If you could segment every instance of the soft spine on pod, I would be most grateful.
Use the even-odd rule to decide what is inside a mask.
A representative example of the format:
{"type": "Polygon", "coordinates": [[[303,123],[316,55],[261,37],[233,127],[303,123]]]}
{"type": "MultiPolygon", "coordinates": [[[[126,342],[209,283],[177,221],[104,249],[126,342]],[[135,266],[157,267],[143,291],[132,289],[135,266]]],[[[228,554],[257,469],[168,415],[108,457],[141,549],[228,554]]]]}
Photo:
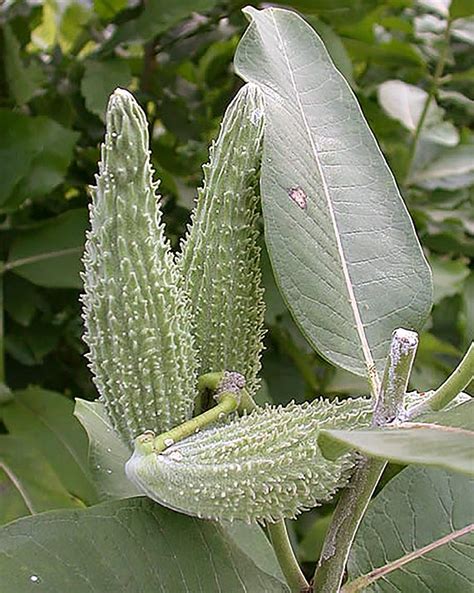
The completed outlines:
{"type": "Polygon", "coordinates": [[[346,484],[355,459],[353,454],[345,454],[334,462],[324,459],[317,443],[319,431],[324,428],[350,429],[369,427],[372,415],[371,400],[364,398],[353,398],[342,401],[317,400],[299,405],[292,403],[284,407],[267,406],[222,425],[214,427],[169,446],[164,452],[158,453],[153,450],[153,435],[137,441],[134,453],[126,466],[127,476],[149,497],[170,508],[199,518],[253,521],[275,521],[296,516],[300,512],[330,498],[336,490],[346,484]]]}
{"type": "Polygon", "coordinates": [[[125,442],[132,443],[134,438],[147,429],[163,432],[191,417],[196,393],[197,367],[191,317],[179,273],[164,232],[149,153],[147,123],[145,115],[131,94],[118,88],[110,98],[106,116],[106,136],[101,152],[101,161],[90,208],[91,229],[88,233],[84,257],[84,273],[83,316],[86,328],[84,339],[89,348],[89,360],[95,383],[115,428],[125,442]]]}
{"type": "Polygon", "coordinates": [[[254,394],[258,386],[257,375],[260,369],[260,355],[262,348],[264,304],[259,261],[260,251],[257,244],[259,199],[257,190],[263,131],[263,100],[257,86],[246,84],[238,93],[225,113],[217,141],[211,146],[209,163],[203,167],[204,173],[203,187],[198,191],[198,198],[189,232],[183,244],[178,261],[194,313],[194,330],[200,363],[199,374],[227,369],[237,371],[245,376],[250,394],[254,394]]]}

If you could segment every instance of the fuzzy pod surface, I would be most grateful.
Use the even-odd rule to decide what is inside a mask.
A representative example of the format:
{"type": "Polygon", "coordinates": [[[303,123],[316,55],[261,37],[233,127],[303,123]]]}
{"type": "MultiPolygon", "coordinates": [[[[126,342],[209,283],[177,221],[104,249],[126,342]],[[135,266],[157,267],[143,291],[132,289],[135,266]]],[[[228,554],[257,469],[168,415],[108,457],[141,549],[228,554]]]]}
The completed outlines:
{"type": "Polygon", "coordinates": [[[322,399],[300,405],[292,403],[284,407],[265,406],[249,414],[206,430],[170,446],[160,454],[153,452],[153,435],[144,435],[137,440],[134,453],[126,465],[126,474],[147,496],[168,507],[193,516],[209,519],[256,521],[276,521],[282,518],[290,518],[329,499],[337,489],[346,484],[354,464],[354,455],[349,453],[332,462],[323,457],[317,443],[319,431],[324,428],[362,428],[370,426],[373,406],[368,398],[355,398],[342,401],[322,399]]]}
{"type": "Polygon", "coordinates": [[[258,230],[259,196],[257,191],[263,132],[264,107],[261,93],[255,85],[246,84],[237,94],[225,113],[217,141],[211,146],[209,163],[203,166],[204,176],[203,186],[198,191],[197,203],[188,234],[182,245],[178,260],[194,312],[195,325],[194,329],[200,363],[199,374],[226,369],[236,371],[245,376],[250,394],[254,394],[258,386],[257,375],[260,369],[260,355],[262,348],[264,307],[259,258],[258,230]]]}
{"type": "Polygon", "coordinates": [[[84,255],[84,273],[83,316],[86,329],[84,339],[89,348],[88,356],[95,383],[113,425],[124,441],[131,444],[136,436],[149,428],[159,433],[185,421],[192,415],[196,390],[197,366],[189,305],[183,292],[180,274],[164,234],[160,208],[150,158],[146,116],[131,94],[118,88],[110,98],[106,115],[106,133],[90,209],[90,224],[84,255]]]}

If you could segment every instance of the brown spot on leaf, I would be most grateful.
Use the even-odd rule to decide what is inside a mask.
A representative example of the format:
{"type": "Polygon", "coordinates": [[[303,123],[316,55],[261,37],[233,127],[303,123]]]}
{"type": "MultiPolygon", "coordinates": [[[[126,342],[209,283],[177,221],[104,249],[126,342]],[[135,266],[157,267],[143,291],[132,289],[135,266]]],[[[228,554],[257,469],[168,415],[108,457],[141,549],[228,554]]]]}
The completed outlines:
{"type": "Polygon", "coordinates": [[[288,195],[301,209],[305,210],[307,207],[307,196],[304,190],[299,186],[294,186],[288,190],[288,195]]]}

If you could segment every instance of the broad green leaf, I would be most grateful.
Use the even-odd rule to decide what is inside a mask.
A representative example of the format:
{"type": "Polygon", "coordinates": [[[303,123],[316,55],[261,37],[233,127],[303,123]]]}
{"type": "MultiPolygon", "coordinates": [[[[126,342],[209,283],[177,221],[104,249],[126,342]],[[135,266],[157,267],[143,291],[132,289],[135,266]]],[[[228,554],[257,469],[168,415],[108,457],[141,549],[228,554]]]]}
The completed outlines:
{"type": "Polygon", "coordinates": [[[23,498],[13,482],[9,479],[4,471],[0,469],[0,525],[3,525],[23,516],[30,514],[23,498]]]}
{"type": "Polygon", "coordinates": [[[470,401],[450,410],[422,418],[418,421],[380,429],[364,430],[322,430],[318,441],[324,455],[329,459],[335,459],[350,449],[354,449],[369,456],[405,464],[410,463],[436,466],[468,474],[474,475],[474,401],[470,401]]]}
{"type": "Polygon", "coordinates": [[[411,467],[405,469],[392,479],[371,503],[361,525],[352,548],[348,567],[349,575],[348,582],[363,574],[397,560],[410,553],[414,553],[415,558],[400,569],[385,575],[363,591],[367,593],[462,593],[471,589],[474,566],[474,537],[472,533],[456,539],[456,533],[474,522],[474,507],[472,503],[472,492],[474,480],[441,470],[417,467],[411,467]],[[440,540],[450,536],[454,538],[443,546],[435,545],[440,540]],[[433,550],[422,555],[422,547],[434,544],[433,550]]]}
{"type": "Polygon", "coordinates": [[[362,18],[368,13],[377,7],[379,0],[359,0],[355,2],[352,0],[280,0],[273,3],[276,4],[282,4],[293,8],[303,13],[311,14],[315,14],[331,22],[344,24],[350,19],[351,22],[356,22],[362,18]]]}
{"type": "Polygon", "coordinates": [[[446,149],[433,160],[424,168],[415,172],[410,181],[414,184],[429,190],[438,189],[454,190],[471,186],[474,182],[474,144],[468,144],[446,149]]]}
{"type": "Polygon", "coordinates": [[[102,61],[89,60],[85,64],[85,71],[81,83],[81,92],[85,100],[88,110],[105,120],[105,112],[108,99],[112,92],[118,87],[128,87],[131,81],[131,70],[127,61],[115,59],[110,59],[102,61]]]}
{"type": "MultiPolygon", "coordinates": [[[[417,128],[429,94],[422,89],[399,80],[389,80],[378,86],[378,99],[385,112],[391,117],[397,120],[407,129],[414,134],[417,128]]],[[[456,146],[459,141],[459,134],[455,126],[449,122],[443,121],[444,110],[439,107],[433,99],[431,99],[425,119],[420,137],[428,141],[447,146],[456,146]]]]}
{"type": "Polygon", "coordinates": [[[85,232],[88,226],[86,209],[74,209],[67,212],[18,234],[12,244],[6,265],[6,269],[11,269],[17,274],[38,285],[57,288],[80,288],[82,284],[79,273],[81,269],[81,257],[85,236],[85,232]]]}
{"type": "Polygon", "coordinates": [[[22,326],[28,326],[34,318],[37,308],[40,304],[44,304],[44,301],[36,287],[22,278],[13,274],[7,274],[4,279],[4,307],[9,316],[22,326]]]}
{"type": "MultiPolygon", "coordinates": [[[[382,43],[375,43],[371,37],[369,41],[362,41],[358,39],[345,39],[345,45],[353,61],[371,62],[383,67],[398,67],[401,65],[412,68],[422,69],[424,65],[424,61],[417,50],[409,44],[393,39],[390,41],[382,43]]],[[[353,29],[349,27],[349,32],[353,29]]]]}
{"type": "Polygon", "coordinates": [[[456,91],[446,90],[441,89],[438,93],[439,99],[444,102],[451,104],[465,110],[468,115],[474,116],[474,100],[473,100],[461,93],[456,91]]]}
{"type": "Polygon", "coordinates": [[[434,304],[439,303],[442,299],[462,292],[464,283],[470,272],[469,268],[466,263],[461,260],[442,259],[441,257],[432,255],[429,260],[433,274],[434,294],[434,304]]]}
{"type": "Polygon", "coordinates": [[[468,18],[458,19],[453,23],[452,31],[451,33],[453,38],[469,44],[474,46],[474,20],[473,16],[468,18]]]}
{"type": "Polygon", "coordinates": [[[474,8],[471,0],[451,0],[449,7],[449,14],[452,19],[457,19],[470,16],[474,14],[474,8]]]}
{"type": "Polygon", "coordinates": [[[27,199],[32,200],[43,196],[51,191],[62,182],[73,155],[73,149],[78,137],[78,133],[68,130],[54,121],[44,116],[31,117],[15,112],[0,109],[0,128],[2,132],[0,139],[0,162],[2,162],[2,183],[0,187],[0,206],[4,211],[15,208],[27,199]]]}
{"type": "Polygon", "coordinates": [[[79,1],[73,1],[69,0],[60,12],[60,17],[58,35],[58,41],[62,52],[66,54],[73,51],[75,46],[76,42],[80,42],[80,37],[84,34],[84,30],[92,15],[92,12],[87,4],[79,1]]]}
{"type": "Polygon", "coordinates": [[[125,464],[130,457],[131,452],[118,436],[113,429],[104,407],[99,401],[92,402],[76,398],[76,404],[74,413],[87,431],[89,439],[89,462],[93,478],[101,500],[108,500],[135,496],[139,493],[137,489],[125,475],[125,464]]]}
{"type": "Polygon", "coordinates": [[[238,48],[235,62],[237,71],[243,78],[260,86],[266,101],[266,123],[261,182],[267,244],[277,280],[287,303],[303,332],[320,353],[335,364],[362,376],[375,366],[382,371],[392,331],[398,327],[417,330],[423,323],[431,304],[431,277],[412,225],[393,178],[367,125],[349,86],[333,65],[319,37],[298,15],[281,9],[255,10],[248,7],[247,12],[253,19],[238,48]]]}
{"type": "Polygon", "coordinates": [[[436,13],[442,16],[448,17],[449,11],[450,0],[416,0],[416,4],[428,10],[436,13]]]}
{"type": "Polygon", "coordinates": [[[31,387],[24,391],[15,393],[14,400],[0,408],[0,418],[11,435],[21,437],[31,449],[35,449],[42,453],[61,480],[66,489],[73,495],[86,503],[90,504],[96,502],[96,496],[88,466],[87,457],[87,436],[78,421],[73,415],[73,405],[72,401],[57,393],[41,389],[37,387],[31,387]]]}
{"type": "Polygon", "coordinates": [[[24,65],[21,58],[20,45],[10,26],[6,23],[3,28],[3,36],[5,48],[4,53],[5,72],[10,92],[18,105],[22,106],[31,99],[42,82],[43,76],[40,68],[38,64],[33,63],[28,66],[24,65]]]}
{"type": "Polygon", "coordinates": [[[0,468],[11,482],[21,497],[29,513],[33,514],[56,508],[79,507],[85,506],[81,502],[73,497],[66,489],[58,476],[39,450],[32,447],[30,441],[19,437],[8,435],[0,435],[0,468]]]}
{"type": "Polygon", "coordinates": [[[55,0],[46,0],[43,4],[41,20],[39,24],[32,30],[31,37],[32,43],[44,51],[52,48],[56,41],[58,33],[59,16],[58,15],[58,7],[55,0]]]}
{"type": "Polygon", "coordinates": [[[129,21],[123,24],[103,47],[103,51],[107,52],[118,44],[124,42],[138,41],[145,42],[164,32],[195,12],[197,13],[209,10],[216,4],[216,0],[181,0],[178,2],[171,2],[168,0],[155,0],[152,2],[146,3],[143,10],[137,19],[129,21]]]}
{"type": "Polygon", "coordinates": [[[166,510],[144,497],[107,503],[81,511],[59,511],[17,521],[0,530],[0,578],[5,591],[19,593],[31,593],[33,585],[51,592],[70,591],[76,593],[104,593],[112,590],[116,593],[147,592],[176,593],[181,591],[191,593],[290,593],[286,585],[257,566],[225,533],[218,523],[200,521],[166,510]]]}
{"type": "Polygon", "coordinates": [[[95,12],[103,19],[107,20],[111,20],[117,13],[126,8],[127,4],[127,0],[93,0],[93,4],[95,12]]]}

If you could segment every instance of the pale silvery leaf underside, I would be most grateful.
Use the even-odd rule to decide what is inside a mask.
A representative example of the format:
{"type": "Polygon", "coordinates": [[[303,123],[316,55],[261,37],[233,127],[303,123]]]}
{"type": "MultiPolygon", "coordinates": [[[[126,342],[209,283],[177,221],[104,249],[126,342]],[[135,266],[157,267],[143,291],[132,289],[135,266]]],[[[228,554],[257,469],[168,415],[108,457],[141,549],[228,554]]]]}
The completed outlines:
{"type": "Polygon", "coordinates": [[[238,47],[235,60],[236,70],[247,81],[259,86],[265,98],[265,130],[261,184],[266,240],[277,281],[285,299],[297,322],[314,347],[331,362],[358,374],[371,376],[374,391],[378,382],[375,372],[382,373],[392,331],[399,327],[416,330],[423,325],[432,302],[431,274],[416,237],[412,223],[394,180],[348,84],[333,64],[320,38],[303,19],[294,13],[276,8],[259,11],[247,8],[252,21],[238,47]]]}

